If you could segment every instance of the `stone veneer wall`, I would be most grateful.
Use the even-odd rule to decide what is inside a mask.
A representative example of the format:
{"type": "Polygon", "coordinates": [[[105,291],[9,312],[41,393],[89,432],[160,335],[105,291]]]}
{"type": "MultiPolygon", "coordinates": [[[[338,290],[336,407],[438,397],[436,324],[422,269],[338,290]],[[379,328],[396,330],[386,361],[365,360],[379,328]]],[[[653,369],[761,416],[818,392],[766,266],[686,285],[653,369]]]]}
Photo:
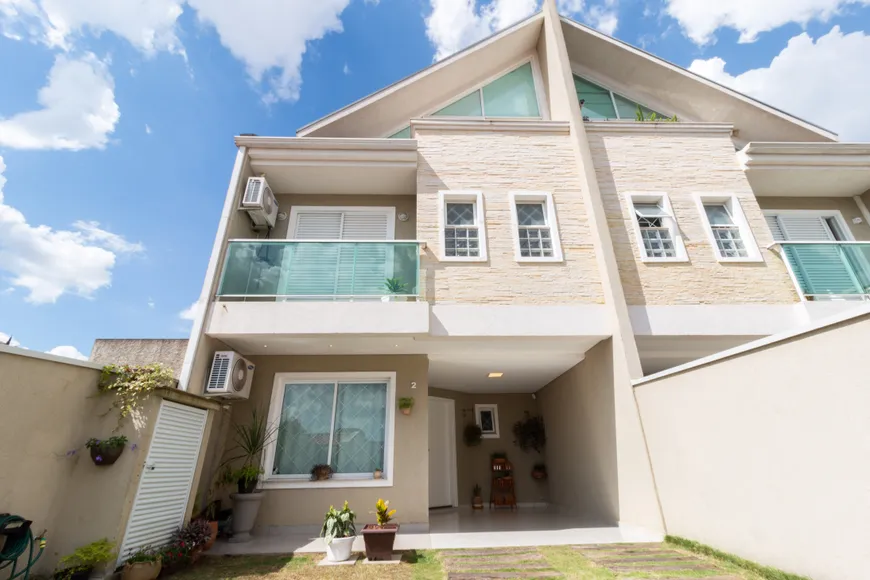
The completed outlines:
{"type": "Polygon", "coordinates": [[[603,303],[603,297],[596,259],[569,138],[565,133],[498,132],[492,131],[468,132],[418,127],[416,134],[419,156],[417,183],[417,238],[428,243],[423,262],[426,296],[430,302],[505,304],[538,304],[603,303]],[[440,190],[479,190],[483,193],[488,253],[488,262],[440,262],[439,195],[440,190]],[[518,263],[515,259],[515,245],[509,198],[509,191],[550,191],[554,199],[564,259],[561,263],[518,263]]]}
{"type": "Polygon", "coordinates": [[[629,133],[597,129],[589,132],[589,140],[627,301],[631,305],[786,303],[796,302],[798,298],[782,260],[767,247],[773,240],[752,190],[737,161],[733,142],[726,134],[629,133]],[[694,197],[695,193],[736,194],[752,230],[764,261],[760,263],[720,263],[716,259],[694,197]],[[642,263],[632,222],[635,218],[627,200],[627,193],[668,193],[690,260],[682,263],[642,263]]]}

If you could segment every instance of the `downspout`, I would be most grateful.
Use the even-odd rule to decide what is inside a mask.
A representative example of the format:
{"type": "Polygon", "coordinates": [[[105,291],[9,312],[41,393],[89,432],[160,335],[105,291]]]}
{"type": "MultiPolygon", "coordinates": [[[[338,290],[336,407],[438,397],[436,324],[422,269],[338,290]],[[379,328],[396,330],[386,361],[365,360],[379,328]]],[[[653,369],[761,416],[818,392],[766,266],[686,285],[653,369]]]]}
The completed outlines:
{"type": "Polygon", "coordinates": [[[560,113],[568,119],[556,119],[560,111],[554,105],[553,120],[567,120],[570,126],[572,143],[584,202],[593,239],[605,302],[613,324],[613,359],[614,407],[616,425],[617,471],[620,523],[660,531],[664,530],[664,519],[652,470],[651,460],[632,384],[633,380],[642,378],[643,373],[614,249],[607,222],[607,218],[595,171],[592,155],[573,81],[573,77],[560,17],[555,0],[543,0],[544,31],[548,55],[555,52],[555,59],[548,58],[550,76],[556,75],[558,79],[551,83],[550,89],[559,93],[550,95],[550,99],[568,108],[560,113]]]}
{"type": "Polygon", "coordinates": [[[204,324],[215,289],[218,273],[227,235],[230,218],[237,205],[237,194],[240,179],[245,162],[247,147],[241,146],[238,150],[226,195],[224,204],[200,296],[196,304],[195,315],[180,375],[178,389],[185,391],[189,390],[189,383],[197,350],[201,341],[204,324]]]}
{"type": "MultiPolygon", "coordinates": [[[[867,226],[870,227],[870,211],[860,195],[853,196],[853,198],[860,211],[867,226]]],[[[870,192],[870,189],[869,191],[864,193],[870,192]]]]}

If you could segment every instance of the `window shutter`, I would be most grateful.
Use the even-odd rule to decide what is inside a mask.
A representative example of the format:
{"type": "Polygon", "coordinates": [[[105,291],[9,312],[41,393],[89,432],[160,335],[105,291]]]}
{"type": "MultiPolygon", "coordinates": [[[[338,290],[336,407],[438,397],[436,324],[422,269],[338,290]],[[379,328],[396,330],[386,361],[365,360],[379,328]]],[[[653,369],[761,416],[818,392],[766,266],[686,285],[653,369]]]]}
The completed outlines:
{"type": "Polygon", "coordinates": [[[343,212],[344,219],[340,239],[355,240],[388,240],[388,223],[387,214],[381,210],[375,211],[354,210],[343,212]]]}
{"type": "MultiPolygon", "coordinates": [[[[797,279],[805,294],[856,294],[856,282],[842,254],[842,249],[835,245],[823,245],[799,245],[788,247],[785,251],[797,279]]],[[[819,216],[787,215],[767,216],[768,223],[776,241],[826,242],[835,240],[823,218],[819,216]]]]}
{"type": "Polygon", "coordinates": [[[342,223],[342,212],[338,211],[300,211],[297,215],[297,220],[294,235],[294,239],[309,240],[334,240],[341,239],[342,223]]]}

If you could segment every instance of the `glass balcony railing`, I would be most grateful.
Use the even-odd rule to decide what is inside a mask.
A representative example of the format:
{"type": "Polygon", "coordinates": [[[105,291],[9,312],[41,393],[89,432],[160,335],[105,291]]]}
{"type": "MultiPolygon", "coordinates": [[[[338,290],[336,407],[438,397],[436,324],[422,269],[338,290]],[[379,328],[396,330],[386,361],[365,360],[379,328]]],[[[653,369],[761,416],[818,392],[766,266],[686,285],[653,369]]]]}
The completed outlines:
{"type": "Polygon", "coordinates": [[[420,244],[415,241],[305,241],[283,240],[238,240],[229,243],[217,297],[224,300],[399,300],[413,300],[419,296],[420,244]]]}
{"type": "Polygon", "coordinates": [[[839,298],[870,299],[870,243],[852,242],[779,242],[795,281],[806,299],[813,300],[839,298]]]}

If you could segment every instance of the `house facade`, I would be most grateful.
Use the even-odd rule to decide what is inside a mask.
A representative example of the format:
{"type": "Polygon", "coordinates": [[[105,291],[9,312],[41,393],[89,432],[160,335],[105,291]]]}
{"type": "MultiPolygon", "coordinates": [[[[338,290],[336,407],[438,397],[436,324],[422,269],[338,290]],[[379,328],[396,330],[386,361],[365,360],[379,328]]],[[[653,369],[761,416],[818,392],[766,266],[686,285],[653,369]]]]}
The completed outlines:
{"type": "MultiPolygon", "coordinates": [[[[391,501],[405,527],[428,529],[431,508],[469,504],[476,483],[488,501],[492,453],[505,453],[513,466],[518,506],[550,506],[594,524],[663,532],[660,504],[631,381],[860,305],[870,294],[870,144],[839,143],[831,132],[709,81],[564,17],[546,0],[541,12],[439,63],[298,130],[295,136],[241,136],[180,380],[182,390],[205,394],[216,352],[235,351],[254,366],[249,398],[228,400],[234,421],[244,422],[253,408],[269,416],[278,432],[263,459],[261,530],[318,524],[326,507],[348,501],[362,514],[381,496],[391,501]],[[277,210],[273,225],[257,225],[243,208],[251,180],[274,193],[277,210]],[[542,452],[524,452],[514,444],[513,424],[538,415],[545,421],[548,444],[542,452]],[[310,471],[318,463],[332,466],[332,479],[311,482],[310,471]],[[467,445],[466,426],[482,427],[480,443],[467,445]],[[546,463],[548,479],[531,477],[536,463],[546,463]],[[410,415],[398,407],[412,397],[410,415]]],[[[218,430],[211,453],[221,453],[231,432],[218,430]]]]}

